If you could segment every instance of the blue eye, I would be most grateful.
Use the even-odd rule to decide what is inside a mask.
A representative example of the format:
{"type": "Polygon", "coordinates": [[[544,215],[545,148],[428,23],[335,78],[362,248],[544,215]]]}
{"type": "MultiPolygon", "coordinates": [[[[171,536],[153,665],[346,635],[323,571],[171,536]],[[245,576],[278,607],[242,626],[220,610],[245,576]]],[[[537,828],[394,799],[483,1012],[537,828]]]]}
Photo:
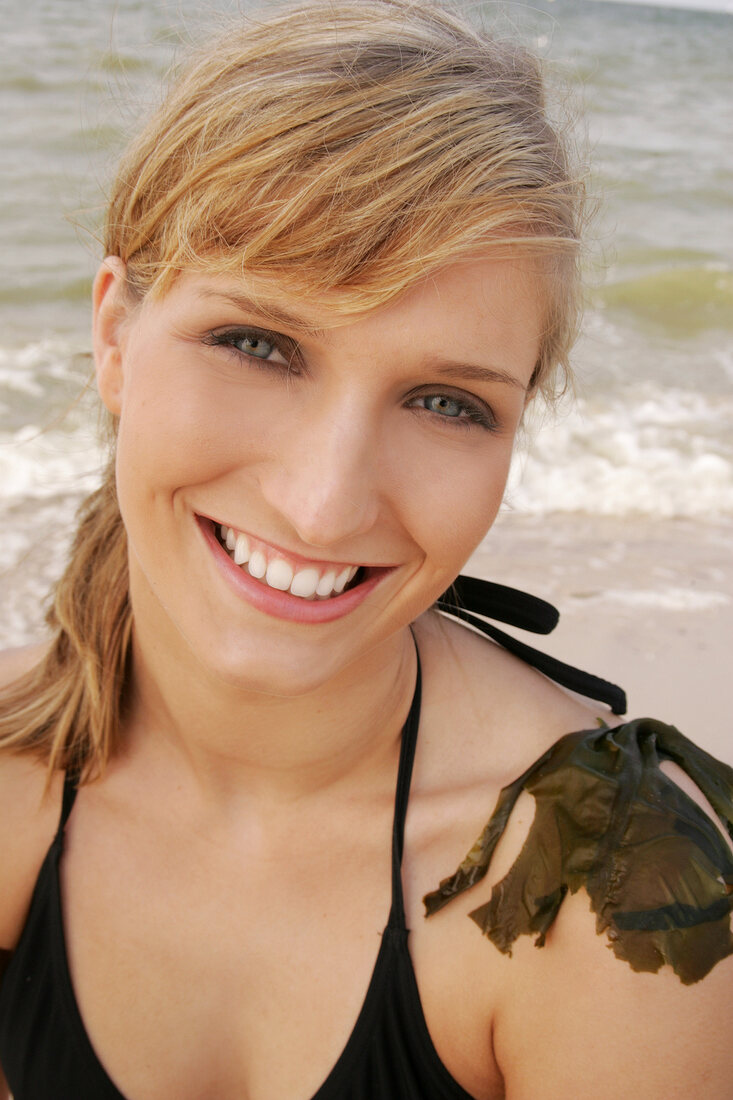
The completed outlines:
{"type": "Polygon", "coordinates": [[[466,406],[461,402],[456,399],[444,394],[434,394],[421,399],[425,402],[424,407],[429,411],[452,418],[456,418],[466,414],[466,406]]]}
{"type": "Polygon", "coordinates": [[[205,338],[204,342],[213,346],[227,348],[244,357],[279,366],[286,366],[292,371],[297,352],[297,345],[286,337],[261,329],[240,327],[227,330],[210,332],[205,338]]]}
{"type": "Polygon", "coordinates": [[[245,353],[261,359],[269,359],[273,353],[277,350],[275,344],[256,334],[249,334],[243,336],[235,337],[232,341],[232,345],[245,353]]]}
{"type": "Polygon", "coordinates": [[[479,426],[491,431],[497,430],[497,422],[492,410],[483,402],[472,400],[467,396],[455,396],[445,392],[429,394],[418,394],[410,401],[410,405],[431,414],[435,420],[459,429],[469,429],[473,426],[479,426]]]}

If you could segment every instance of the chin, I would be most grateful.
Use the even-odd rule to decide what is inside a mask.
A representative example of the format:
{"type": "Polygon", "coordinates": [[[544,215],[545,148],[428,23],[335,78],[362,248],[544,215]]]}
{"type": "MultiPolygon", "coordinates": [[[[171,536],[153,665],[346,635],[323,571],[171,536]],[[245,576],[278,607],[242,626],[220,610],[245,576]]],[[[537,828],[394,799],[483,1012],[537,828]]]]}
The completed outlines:
{"type": "Polygon", "coordinates": [[[337,655],[337,659],[330,661],[313,646],[291,647],[266,647],[254,646],[229,647],[226,653],[216,653],[211,649],[200,655],[200,661],[212,677],[233,692],[291,699],[307,696],[338,676],[347,666],[342,649],[337,655]]]}

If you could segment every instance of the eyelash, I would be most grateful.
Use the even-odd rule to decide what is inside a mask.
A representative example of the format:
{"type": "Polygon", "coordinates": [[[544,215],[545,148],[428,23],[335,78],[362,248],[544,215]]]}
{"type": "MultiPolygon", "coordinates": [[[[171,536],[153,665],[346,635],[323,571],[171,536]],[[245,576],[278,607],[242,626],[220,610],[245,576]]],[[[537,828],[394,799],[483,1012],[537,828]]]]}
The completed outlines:
{"type": "Polygon", "coordinates": [[[252,327],[243,327],[221,331],[211,331],[205,336],[203,341],[207,346],[220,347],[231,351],[236,357],[243,357],[257,366],[267,369],[286,368],[289,373],[297,372],[298,344],[274,331],[252,327]],[[237,346],[238,342],[246,339],[263,342],[271,345],[284,359],[285,364],[252,354],[237,346]]]}
{"type": "Polygon", "coordinates": [[[434,398],[443,398],[455,403],[461,410],[461,414],[457,416],[444,416],[418,405],[412,405],[413,408],[421,408],[439,422],[446,425],[451,429],[466,430],[476,426],[495,433],[499,428],[493,413],[490,408],[482,403],[469,401],[464,395],[459,395],[441,390],[430,393],[423,393],[413,396],[410,400],[414,402],[419,400],[428,401],[434,398]]]}
{"type": "MultiPolygon", "coordinates": [[[[273,331],[252,327],[244,327],[220,331],[211,331],[202,340],[207,346],[220,347],[231,352],[238,358],[244,358],[259,369],[285,369],[289,375],[298,373],[299,348],[296,342],[273,331]],[[283,363],[254,355],[237,346],[238,342],[246,339],[263,342],[271,345],[284,359],[283,363]]],[[[445,426],[450,430],[464,431],[476,427],[492,432],[498,431],[498,425],[492,410],[482,402],[469,400],[464,394],[438,389],[432,392],[409,395],[406,403],[408,407],[426,412],[435,422],[445,426]],[[461,410],[459,416],[445,416],[414,403],[421,400],[428,401],[435,398],[443,398],[455,403],[461,410]]]]}

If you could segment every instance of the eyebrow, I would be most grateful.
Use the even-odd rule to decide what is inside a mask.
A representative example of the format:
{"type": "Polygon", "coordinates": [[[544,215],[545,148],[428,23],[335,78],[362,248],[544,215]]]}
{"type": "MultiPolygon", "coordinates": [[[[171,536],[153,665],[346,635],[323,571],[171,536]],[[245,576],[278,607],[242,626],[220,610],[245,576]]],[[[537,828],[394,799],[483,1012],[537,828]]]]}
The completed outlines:
{"type": "Polygon", "coordinates": [[[324,330],[315,327],[304,318],[288,311],[282,307],[264,299],[250,297],[240,292],[203,288],[200,292],[202,297],[218,299],[234,306],[242,312],[257,314],[273,322],[307,334],[316,338],[324,338],[324,330]]]}
{"type": "Polygon", "coordinates": [[[463,380],[505,384],[524,392],[528,389],[519,379],[510,373],[501,369],[478,366],[440,359],[426,364],[437,373],[445,376],[463,380]]]}

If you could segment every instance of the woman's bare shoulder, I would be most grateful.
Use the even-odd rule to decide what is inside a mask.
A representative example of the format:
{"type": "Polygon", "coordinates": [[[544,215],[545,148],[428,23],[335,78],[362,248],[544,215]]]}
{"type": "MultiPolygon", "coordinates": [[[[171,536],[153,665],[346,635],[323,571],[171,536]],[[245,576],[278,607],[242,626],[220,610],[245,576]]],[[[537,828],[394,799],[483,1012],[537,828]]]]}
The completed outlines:
{"type": "Polygon", "coordinates": [[[9,686],[41,661],[47,649],[47,643],[42,642],[11,648],[0,652],[0,691],[9,686]]]}
{"type": "Polygon", "coordinates": [[[455,744],[456,735],[462,740],[464,754],[471,757],[470,771],[478,777],[482,771],[482,761],[491,761],[492,774],[500,760],[505,782],[510,782],[558,739],[569,732],[597,727],[599,719],[612,717],[605,706],[580,699],[557,685],[532,667],[478,633],[440,615],[429,613],[418,622],[417,640],[425,675],[424,695],[429,706],[431,698],[440,700],[446,713],[440,715],[444,726],[448,711],[452,715],[450,741],[455,744]]]}
{"type": "MultiPolygon", "coordinates": [[[[15,945],[23,925],[38,872],[54,834],[60,810],[62,775],[55,776],[47,788],[47,771],[45,763],[34,755],[0,748],[0,950],[11,950],[15,945]]],[[[0,691],[31,669],[43,655],[43,645],[10,650],[0,654],[0,691]]]]}
{"type": "Polygon", "coordinates": [[[12,950],[21,932],[38,872],[54,835],[60,810],[62,775],[55,776],[47,791],[45,764],[32,756],[3,751],[0,755],[0,869],[0,949],[12,950]]]}
{"type": "Polygon", "coordinates": [[[604,937],[597,934],[595,918],[584,890],[566,899],[541,951],[536,950],[529,938],[518,944],[510,964],[513,975],[494,1034],[494,1047],[508,1090],[514,1095],[546,1100],[568,1095],[583,1100],[610,1100],[631,1094],[643,1100],[666,1097],[714,1100],[728,1095],[733,1067],[733,1049],[729,1041],[733,1022],[733,957],[723,958],[701,981],[684,985],[667,965],[657,973],[639,972],[615,956],[604,937]]]}

